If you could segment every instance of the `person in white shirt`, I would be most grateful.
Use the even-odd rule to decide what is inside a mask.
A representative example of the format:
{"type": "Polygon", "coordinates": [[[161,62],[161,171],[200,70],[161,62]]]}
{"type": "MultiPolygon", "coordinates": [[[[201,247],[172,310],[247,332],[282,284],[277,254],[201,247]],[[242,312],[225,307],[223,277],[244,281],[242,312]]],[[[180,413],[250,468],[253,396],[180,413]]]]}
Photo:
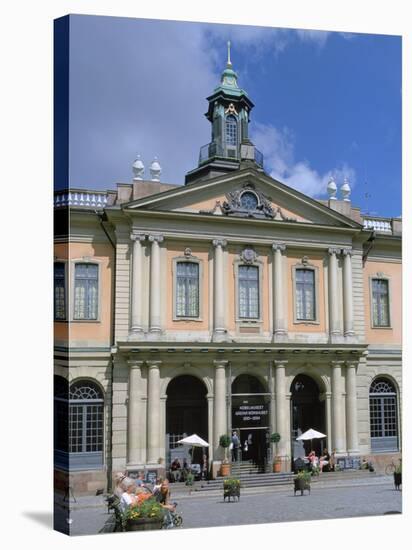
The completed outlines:
{"type": "Polygon", "coordinates": [[[136,485],[135,480],[129,478],[125,478],[122,483],[124,490],[120,500],[120,507],[123,513],[130,507],[137,505],[137,500],[135,494],[136,489],[136,485]]]}

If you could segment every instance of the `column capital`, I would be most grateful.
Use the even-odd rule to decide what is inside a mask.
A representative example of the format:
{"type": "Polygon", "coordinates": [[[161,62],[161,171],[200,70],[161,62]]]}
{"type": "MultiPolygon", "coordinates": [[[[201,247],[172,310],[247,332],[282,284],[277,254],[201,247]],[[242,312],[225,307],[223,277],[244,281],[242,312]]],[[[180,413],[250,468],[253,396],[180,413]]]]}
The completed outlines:
{"type": "Polygon", "coordinates": [[[345,361],[341,360],[334,360],[330,362],[331,366],[335,368],[340,367],[342,367],[345,363],[345,361]]]}
{"type": "Polygon", "coordinates": [[[149,360],[145,362],[148,368],[151,369],[158,368],[161,366],[162,362],[161,360],[149,360]]]}
{"type": "Polygon", "coordinates": [[[345,361],[345,366],[348,368],[346,369],[353,368],[357,368],[359,364],[359,361],[357,360],[348,360],[350,361],[345,361]]]}
{"type": "Polygon", "coordinates": [[[141,242],[145,240],[146,239],[146,235],[145,234],[132,231],[132,232],[130,235],[130,239],[133,241],[139,241],[141,242]]]}
{"type": "Polygon", "coordinates": [[[342,249],[342,253],[344,257],[345,256],[352,257],[353,255],[353,250],[351,249],[342,249]]]}
{"type": "Polygon", "coordinates": [[[216,368],[222,367],[226,367],[229,363],[229,361],[228,360],[224,360],[216,359],[218,360],[213,360],[213,363],[216,368]]]}
{"type": "Polygon", "coordinates": [[[132,359],[128,359],[127,362],[128,365],[130,369],[135,369],[140,368],[143,366],[144,362],[143,360],[132,359]]]}
{"type": "Polygon", "coordinates": [[[227,241],[225,239],[221,239],[218,238],[214,239],[213,239],[212,243],[214,247],[220,247],[218,246],[225,247],[227,246],[227,241]]]}
{"type": "Polygon", "coordinates": [[[160,243],[163,242],[164,238],[164,236],[160,234],[150,234],[149,237],[149,241],[153,243],[154,242],[160,243]]]}
{"type": "Polygon", "coordinates": [[[273,242],[272,245],[272,250],[276,252],[276,251],[280,250],[278,251],[282,252],[286,250],[286,244],[281,242],[273,242]]]}
{"type": "Polygon", "coordinates": [[[288,364],[288,360],[274,360],[274,366],[277,367],[286,366],[288,364]]]}
{"type": "Polygon", "coordinates": [[[341,253],[341,249],[336,247],[332,247],[328,248],[328,254],[331,255],[337,255],[341,253]]]}

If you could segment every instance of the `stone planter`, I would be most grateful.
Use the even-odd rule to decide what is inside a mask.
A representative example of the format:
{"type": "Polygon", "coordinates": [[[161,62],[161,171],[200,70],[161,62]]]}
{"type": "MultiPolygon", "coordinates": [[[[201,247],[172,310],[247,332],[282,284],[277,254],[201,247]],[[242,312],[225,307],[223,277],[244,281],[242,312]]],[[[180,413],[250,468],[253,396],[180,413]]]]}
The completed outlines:
{"type": "Polygon", "coordinates": [[[299,491],[301,492],[301,495],[304,495],[304,491],[306,490],[310,493],[311,488],[310,483],[308,480],[300,478],[295,478],[294,481],[294,494],[296,497],[296,492],[299,491]]]}
{"type": "Polygon", "coordinates": [[[402,473],[396,473],[395,471],[394,476],[394,481],[395,489],[398,490],[399,490],[401,485],[402,485],[402,473]]]}
{"type": "Polygon", "coordinates": [[[152,530],[161,529],[163,524],[163,518],[159,518],[147,518],[129,519],[126,521],[125,530],[130,531],[152,530]]]}

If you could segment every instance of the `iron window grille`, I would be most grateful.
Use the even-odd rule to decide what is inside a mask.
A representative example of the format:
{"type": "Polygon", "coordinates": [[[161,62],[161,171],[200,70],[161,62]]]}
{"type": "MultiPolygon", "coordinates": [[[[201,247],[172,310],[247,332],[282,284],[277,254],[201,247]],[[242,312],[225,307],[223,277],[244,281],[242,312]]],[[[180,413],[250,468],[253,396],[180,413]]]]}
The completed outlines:
{"type": "Polygon", "coordinates": [[[76,263],[75,268],[74,310],[74,320],[97,320],[98,316],[98,267],[96,264],[86,263],[76,263]]]}
{"type": "Polygon", "coordinates": [[[376,327],[390,327],[389,308],[389,296],[388,279],[372,279],[372,294],[373,316],[373,325],[376,327]]]}
{"type": "Polygon", "coordinates": [[[296,289],[295,287],[296,301],[296,319],[300,321],[314,321],[316,318],[315,284],[315,273],[313,269],[296,269],[295,274],[295,281],[296,289]]]}
{"type": "Polygon", "coordinates": [[[65,268],[65,264],[62,262],[55,262],[54,265],[54,320],[66,320],[66,291],[65,268]]]}
{"type": "Polygon", "coordinates": [[[243,319],[259,319],[259,311],[260,307],[259,300],[259,268],[256,266],[240,265],[238,269],[238,278],[239,290],[238,294],[239,298],[239,317],[243,319]]]}
{"type": "Polygon", "coordinates": [[[376,452],[382,451],[393,451],[398,450],[398,433],[397,410],[397,401],[396,390],[390,381],[382,378],[378,378],[371,384],[369,395],[370,417],[371,449],[376,452]]]}
{"type": "Polygon", "coordinates": [[[192,262],[177,262],[176,267],[176,317],[186,317],[195,318],[199,317],[199,264],[192,262]]]}

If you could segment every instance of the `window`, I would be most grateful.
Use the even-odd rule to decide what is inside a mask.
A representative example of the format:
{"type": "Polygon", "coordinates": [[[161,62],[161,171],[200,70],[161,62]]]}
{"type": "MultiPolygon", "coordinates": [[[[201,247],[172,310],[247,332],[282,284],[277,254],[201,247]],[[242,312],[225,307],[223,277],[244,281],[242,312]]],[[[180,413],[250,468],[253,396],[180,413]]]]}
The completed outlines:
{"type": "Polygon", "coordinates": [[[396,391],[392,383],[388,380],[384,378],[376,378],[370,386],[369,403],[370,413],[371,450],[376,452],[383,451],[393,451],[398,450],[397,403],[396,391]]]}
{"type": "Polygon", "coordinates": [[[238,293],[239,307],[239,317],[245,319],[259,319],[259,268],[256,266],[240,265],[238,269],[238,281],[239,289],[238,293]]]}
{"type": "Polygon", "coordinates": [[[80,468],[84,468],[100,466],[103,461],[103,397],[101,391],[94,382],[88,381],[80,381],[72,384],[70,388],[69,397],[69,439],[70,467],[80,468]]]}
{"type": "Polygon", "coordinates": [[[388,279],[372,279],[372,304],[373,326],[376,327],[390,327],[389,308],[389,298],[388,279]]]}
{"type": "Polygon", "coordinates": [[[54,320],[66,320],[66,296],[65,273],[65,263],[61,262],[55,262],[54,265],[54,320]]]}
{"type": "Polygon", "coordinates": [[[248,191],[243,193],[242,194],[240,199],[241,205],[241,207],[246,210],[256,210],[258,206],[258,199],[255,193],[248,191]]]}
{"type": "Polygon", "coordinates": [[[312,269],[295,269],[295,286],[296,308],[296,321],[314,321],[316,318],[315,285],[315,271],[312,269]]]}
{"type": "Polygon", "coordinates": [[[226,145],[235,146],[237,145],[237,121],[235,117],[236,116],[230,115],[226,118],[226,145]]]}
{"type": "Polygon", "coordinates": [[[195,318],[199,317],[199,264],[194,262],[177,262],[176,267],[176,317],[188,317],[195,318]]]}
{"type": "Polygon", "coordinates": [[[97,320],[98,316],[98,267],[96,264],[86,263],[77,263],[75,266],[75,278],[74,301],[74,320],[97,320]]]}

